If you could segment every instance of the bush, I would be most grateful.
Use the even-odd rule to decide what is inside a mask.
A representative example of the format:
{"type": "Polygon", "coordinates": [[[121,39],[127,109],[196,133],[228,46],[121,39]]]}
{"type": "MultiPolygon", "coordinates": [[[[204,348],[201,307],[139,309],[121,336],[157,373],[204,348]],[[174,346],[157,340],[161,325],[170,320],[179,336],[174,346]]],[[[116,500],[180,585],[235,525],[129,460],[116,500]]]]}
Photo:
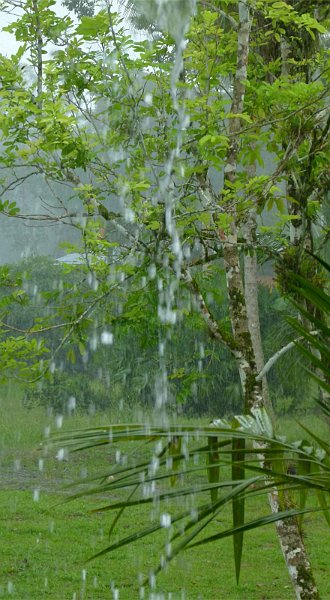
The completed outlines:
{"type": "Polygon", "coordinates": [[[24,399],[24,404],[27,408],[31,408],[37,405],[51,408],[56,412],[62,414],[69,414],[76,409],[84,412],[88,412],[92,410],[105,410],[110,408],[112,404],[110,397],[110,390],[102,380],[96,379],[94,380],[85,374],[81,373],[72,375],[64,372],[56,372],[48,379],[43,380],[41,384],[33,388],[29,388],[25,390],[24,399]]]}

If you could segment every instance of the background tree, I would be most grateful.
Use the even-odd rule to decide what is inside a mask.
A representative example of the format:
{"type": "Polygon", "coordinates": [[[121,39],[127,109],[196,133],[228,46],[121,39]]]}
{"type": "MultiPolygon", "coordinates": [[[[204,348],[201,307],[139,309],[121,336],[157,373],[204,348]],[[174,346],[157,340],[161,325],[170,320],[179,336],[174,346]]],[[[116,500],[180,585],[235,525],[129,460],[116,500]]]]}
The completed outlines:
{"type": "MultiPolygon", "coordinates": [[[[103,312],[105,326],[120,317],[110,299],[118,288],[144,299],[143,290],[158,287],[158,302],[151,312],[159,318],[160,373],[155,396],[157,406],[162,409],[168,398],[166,355],[175,323],[182,321],[186,312],[194,310],[205,320],[207,332],[230,350],[239,371],[245,411],[258,409],[265,403],[258,375],[256,351],[251,339],[241,259],[242,253],[258,251],[271,257],[272,245],[259,242],[248,223],[256,223],[256,214],[276,204],[285,213],[270,230],[272,240],[280,241],[284,256],[293,254],[284,228],[278,235],[280,225],[294,221],[296,215],[287,215],[281,205],[281,181],[295,177],[300,155],[310,144],[310,113],[325,111],[327,77],[318,77],[309,83],[287,81],[287,74],[260,55],[259,60],[249,62],[250,47],[266,45],[270,36],[281,39],[283,26],[294,35],[327,31],[310,13],[300,13],[287,3],[254,4],[244,0],[227,5],[224,18],[231,24],[231,31],[223,27],[223,12],[199,6],[192,20],[190,5],[185,5],[175,28],[165,12],[159,27],[169,29],[152,44],[149,40],[137,43],[127,37],[120,20],[108,9],[93,17],[84,17],[77,28],[69,19],[58,20],[47,5],[38,6],[27,4],[24,16],[8,28],[19,38],[28,42],[30,59],[38,74],[28,86],[20,67],[23,49],[8,61],[3,59],[2,117],[0,123],[5,141],[1,159],[6,170],[2,194],[25,181],[17,174],[21,168],[28,169],[29,178],[42,173],[46,180],[57,185],[57,209],[37,217],[46,221],[73,223],[81,233],[80,253],[86,258],[81,281],[71,292],[71,303],[59,309],[65,315],[62,347],[75,334],[82,345],[88,337],[88,321],[97,308],[103,312]],[[224,320],[217,317],[217,304],[224,280],[227,285],[228,312],[224,320]],[[48,41],[67,44],[42,66],[40,56],[48,41]],[[251,168],[257,160],[262,166],[265,147],[275,157],[265,172],[251,176],[251,168]],[[283,149],[283,134],[288,122],[293,128],[298,117],[298,132],[283,149]],[[255,14],[268,25],[262,31],[254,29],[255,14]],[[207,281],[219,273],[223,271],[210,294],[207,281]],[[63,203],[60,190],[69,188],[69,200],[63,203]],[[109,225],[105,236],[100,234],[103,219],[109,225]]],[[[302,578],[305,597],[318,597],[297,523],[293,520],[279,532],[298,596],[302,578]],[[301,570],[292,565],[293,555],[302,558],[301,570]]],[[[315,54],[313,67],[316,74],[324,69],[326,57],[322,51],[315,54]]],[[[16,204],[3,197],[1,208],[6,216],[17,212],[16,204]]],[[[131,323],[136,319],[137,309],[131,311],[131,323]]],[[[242,511],[235,511],[235,519],[242,519],[242,511]]],[[[323,141],[314,150],[324,152],[323,141]]]]}

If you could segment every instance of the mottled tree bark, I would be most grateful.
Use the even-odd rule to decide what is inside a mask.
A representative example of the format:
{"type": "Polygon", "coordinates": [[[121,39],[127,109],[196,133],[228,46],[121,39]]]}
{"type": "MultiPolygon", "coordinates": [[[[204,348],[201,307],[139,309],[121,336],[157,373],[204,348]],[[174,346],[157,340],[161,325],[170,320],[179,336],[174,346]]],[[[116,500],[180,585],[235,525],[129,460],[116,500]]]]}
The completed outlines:
{"type": "MultiPolygon", "coordinates": [[[[283,520],[276,521],[275,525],[281,548],[287,567],[291,581],[293,585],[297,600],[319,600],[320,597],[315,580],[313,575],[310,561],[308,557],[296,516],[283,520]]],[[[271,509],[273,513],[288,509],[285,497],[280,504],[278,492],[275,489],[269,496],[271,509]]]]}
{"type": "MultiPolygon", "coordinates": [[[[244,292],[247,312],[248,324],[257,368],[259,375],[265,365],[259,314],[258,288],[257,271],[257,258],[255,249],[257,224],[256,219],[256,211],[254,207],[249,208],[245,217],[244,230],[244,235],[247,246],[244,256],[244,292]]],[[[275,421],[275,415],[270,397],[267,376],[262,376],[262,389],[263,401],[269,415],[274,423],[275,421]]],[[[256,163],[254,162],[248,169],[248,173],[250,179],[256,176],[256,163]]]]}
{"type": "MultiPolygon", "coordinates": [[[[230,315],[233,334],[236,345],[237,359],[246,411],[263,405],[261,385],[256,379],[257,369],[248,322],[240,262],[240,253],[237,241],[237,230],[240,223],[237,214],[235,200],[226,203],[226,209],[232,218],[230,229],[230,233],[219,232],[223,245],[223,252],[226,275],[230,315]]],[[[238,116],[229,119],[228,131],[230,140],[224,172],[225,172],[224,191],[230,192],[236,180],[238,156],[239,150],[241,122],[240,115],[243,111],[247,73],[251,19],[248,2],[243,0],[238,3],[239,21],[237,45],[237,64],[233,87],[232,102],[230,112],[238,116]]]]}
{"type": "MultiPolygon", "coordinates": [[[[259,407],[265,403],[260,384],[257,380],[256,357],[251,338],[241,272],[239,249],[237,242],[237,230],[240,224],[239,217],[236,210],[235,201],[226,206],[232,217],[232,221],[230,234],[226,235],[222,233],[230,315],[234,339],[237,344],[237,351],[241,351],[241,357],[238,363],[239,367],[246,410],[259,407]]],[[[239,149],[240,115],[243,111],[248,62],[251,19],[249,8],[250,3],[246,0],[242,0],[238,2],[239,10],[239,20],[237,50],[237,66],[234,80],[232,105],[230,112],[238,116],[229,120],[229,131],[230,143],[225,168],[225,186],[230,194],[236,179],[239,149]]],[[[278,522],[276,527],[282,550],[297,599],[315,599],[319,597],[311,567],[296,519],[291,519],[278,522]]],[[[270,496],[270,504],[272,512],[278,512],[281,508],[276,490],[270,496]]]]}

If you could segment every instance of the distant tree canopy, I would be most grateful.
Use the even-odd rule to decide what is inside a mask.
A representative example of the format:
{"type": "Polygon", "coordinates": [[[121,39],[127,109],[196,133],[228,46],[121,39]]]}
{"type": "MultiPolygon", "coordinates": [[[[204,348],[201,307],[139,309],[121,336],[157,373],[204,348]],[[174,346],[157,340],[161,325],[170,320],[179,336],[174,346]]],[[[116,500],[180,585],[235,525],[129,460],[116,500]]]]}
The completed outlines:
{"type": "MultiPolygon", "coordinates": [[[[7,266],[2,269],[0,364],[2,374],[38,381],[48,373],[60,382],[63,352],[74,363],[78,348],[85,371],[93,360],[106,384],[127,378],[124,401],[130,403],[132,394],[151,399],[158,413],[182,399],[198,413],[206,406],[213,411],[234,410],[237,398],[246,423],[258,414],[270,428],[275,401],[266,376],[279,358],[290,352],[297,342],[294,332],[289,343],[277,349],[269,336],[270,359],[264,359],[265,337],[258,301],[258,268],[267,261],[273,265],[279,295],[269,312],[291,299],[293,303],[291,324],[305,342],[305,356],[319,384],[320,397],[328,388],[327,371],[321,368],[328,357],[320,334],[327,331],[324,288],[327,284],[324,264],[314,259],[315,252],[324,257],[330,233],[324,208],[329,190],[329,54],[326,47],[329,33],[328,8],[321,2],[258,0],[199,2],[130,2],[137,14],[149,20],[157,35],[134,39],[109,3],[93,16],[91,4],[70,5],[84,14],[76,25],[69,16],[57,17],[51,0],[26,0],[17,19],[4,29],[20,41],[20,49],[11,57],[0,56],[0,136],[0,212],[8,219],[22,219],[50,225],[64,224],[78,231],[78,244],[67,244],[67,251],[84,257],[84,263],[65,266],[66,274],[42,299],[26,329],[9,324],[11,308],[29,303],[23,280],[13,277],[7,266]],[[41,177],[48,187],[37,213],[33,215],[27,197],[19,204],[14,191],[41,177]],[[309,293],[299,294],[302,280],[322,299],[316,304],[309,293]],[[35,75],[28,80],[24,67],[28,61],[35,75]],[[230,406],[223,405],[230,384],[230,406]],[[41,334],[50,333],[49,348],[41,334]]],[[[277,532],[297,598],[320,598],[297,519],[279,520],[279,511],[289,508],[288,497],[277,494],[271,482],[271,520],[277,521],[277,532]]],[[[236,574],[240,570],[244,497],[232,497],[236,574]]],[[[222,503],[211,492],[211,502],[192,518],[190,506],[183,518],[198,531],[221,510],[222,503]]],[[[244,436],[237,444],[232,436],[232,478],[245,494],[243,463],[245,455],[244,436]]],[[[215,475],[218,434],[206,427],[208,439],[209,474],[215,475]]],[[[267,439],[262,465],[269,483],[266,453],[274,449],[267,439]]],[[[2,9],[11,12],[16,2],[2,1],[2,9]]],[[[287,375],[281,372],[278,388],[286,386],[287,375]]],[[[294,387],[292,405],[297,406],[298,387],[294,387]]],[[[317,458],[318,469],[326,471],[321,458],[317,458]]],[[[184,543],[191,543],[183,526],[184,543]]],[[[53,395],[45,388],[44,399],[53,395]]]]}
{"type": "MultiPolygon", "coordinates": [[[[30,344],[39,327],[63,336],[59,351],[53,344],[40,364],[41,348],[25,356],[37,356],[36,372],[58,367],[66,350],[72,359],[75,345],[90,356],[90,332],[97,321],[95,336],[99,343],[101,327],[115,331],[117,341],[131,335],[154,357],[155,349],[166,347],[164,356],[175,357],[169,370],[163,363],[163,379],[181,399],[181,389],[191,395],[197,384],[205,390],[218,389],[225,372],[224,365],[236,364],[236,376],[228,375],[235,385],[240,376],[242,391],[231,395],[243,399],[246,408],[262,401],[258,376],[263,360],[255,345],[264,345],[268,357],[275,349],[265,328],[266,312],[262,313],[260,341],[252,340],[257,315],[257,269],[266,262],[275,270],[280,296],[295,296],[285,271],[294,269],[320,286],[325,285],[322,269],[311,264],[309,251],[325,252],[328,235],[324,204],[328,187],[328,54],[323,42],[327,35],[327,8],[299,4],[273,2],[212,4],[168,3],[174,11],[161,13],[152,2],[149,14],[159,29],[158,39],[136,41],[126,32],[122,18],[107,8],[74,24],[70,17],[58,18],[50,4],[27,2],[24,14],[6,28],[23,44],[12,58],[1,57],[1,164],[3,168],[0,209],[4,218],[75,227],[79,243],[67,245],[67,251],[81,253],[87,260],[78,268],[66,266],[73,278],[48,291],[47,304],[26,336],[30,344]],[[231,359],[220,364],[201,358],[203,369],[199,371],[199,340],[192,351],[190,339],[198,338],[212,338],[210,356],[231,355],[231,359]],[[43,199],[36,214],[31,214],[28,195],[18,199],[18,190],[32,189],[41,176],[46,185],[37,188],[43,199]],[[37,75],[28,81],[22,68],[28,59],[37,75]],[[44,60],[50,43],[56,44],[54,52],[44,60]],[[202,370],[210,367],[211,378],[202,370]],[[171,28],[175,18],[179,28],[171,28]],[[190,350],[182,355],[182,346],[190,350]]],[[[280,396],[290,395],[288,378],[278,376],[275,383],[280,396]]],[[[7,340],[16,336],[3,326],[7,340]]],[[[90,5],[76,5],[76,10],[90,10],[90,5]]],[[[10,283],[7,304],[14,300],[10,283]]],[[[142,4],[134,4],[136,13],[143,12],[142,4]]]]}
{"type": "Polygon", "coordinates": [[[76,16],[80,17],[85,16],[93,16],[94,14],[96,4],[95,0],[63,0],[62,5],[66,7],[70,11],[74,12],[76,16]]]}

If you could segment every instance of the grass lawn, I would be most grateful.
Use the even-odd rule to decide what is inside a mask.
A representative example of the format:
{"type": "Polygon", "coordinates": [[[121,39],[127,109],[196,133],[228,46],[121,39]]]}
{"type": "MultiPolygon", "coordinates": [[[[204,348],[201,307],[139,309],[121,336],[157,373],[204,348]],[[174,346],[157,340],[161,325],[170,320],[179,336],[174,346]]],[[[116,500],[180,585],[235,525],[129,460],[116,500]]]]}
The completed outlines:
{"type": "MultiPolygon", "coordinates": [[[[90,562],[89,557],[106,547],[113,514],[90,511],[106,504],[106,498],[94,497],[63,503],[68,496],[62,485],[86,472],[89,476],[106,470],[113,459],[115,449],[103,449],[89,453],[75,455],[67,462],[58,462],[52,452],[45,457],[39,446],[46,427],[56,427],[56,417],[47,417],[42,410],[34,409],[29,412],[23,409],[16,393],[4,394],[1,401],[0,492],[0,598],[15,598],[21,600],[37,600],[45,598],[54,600],[107,599],[131,600],[142,598],[139,583],[157,565],[166,540],[167,532],[147,538],[90,562]]],[[[232,544],[230,538],[201,548],[191,549],[172,562],[165,572],[158,576],[156,589],[145,588],[144,598],[152,600],[195,600],[256,599],[283,600],[294,597],[273,526],[246,533],[240,586],[235,583],[232,544]]],[[[330,549],[330,535],[323,517],[314,514],[306,516],[306,540],[323,600],[330,599],[329,567],[330,549]]],[[[146,507],[142,510],[135,507],[123,514],[114,534],[122,537],[150,523],[150,509],[146,507]]],[[[91,417],[77,416],[64,419],[63,427],[68,429],[105,423],[107,417],[103,414],[91,417]]],[[[249,517],[268,513],[268,508],[264,499],[260,498],[249,509],[249,517]]],[[[225,510],[219,523],[214,523],[210,532],[229,524],[230,514],[225,510]]]]}

